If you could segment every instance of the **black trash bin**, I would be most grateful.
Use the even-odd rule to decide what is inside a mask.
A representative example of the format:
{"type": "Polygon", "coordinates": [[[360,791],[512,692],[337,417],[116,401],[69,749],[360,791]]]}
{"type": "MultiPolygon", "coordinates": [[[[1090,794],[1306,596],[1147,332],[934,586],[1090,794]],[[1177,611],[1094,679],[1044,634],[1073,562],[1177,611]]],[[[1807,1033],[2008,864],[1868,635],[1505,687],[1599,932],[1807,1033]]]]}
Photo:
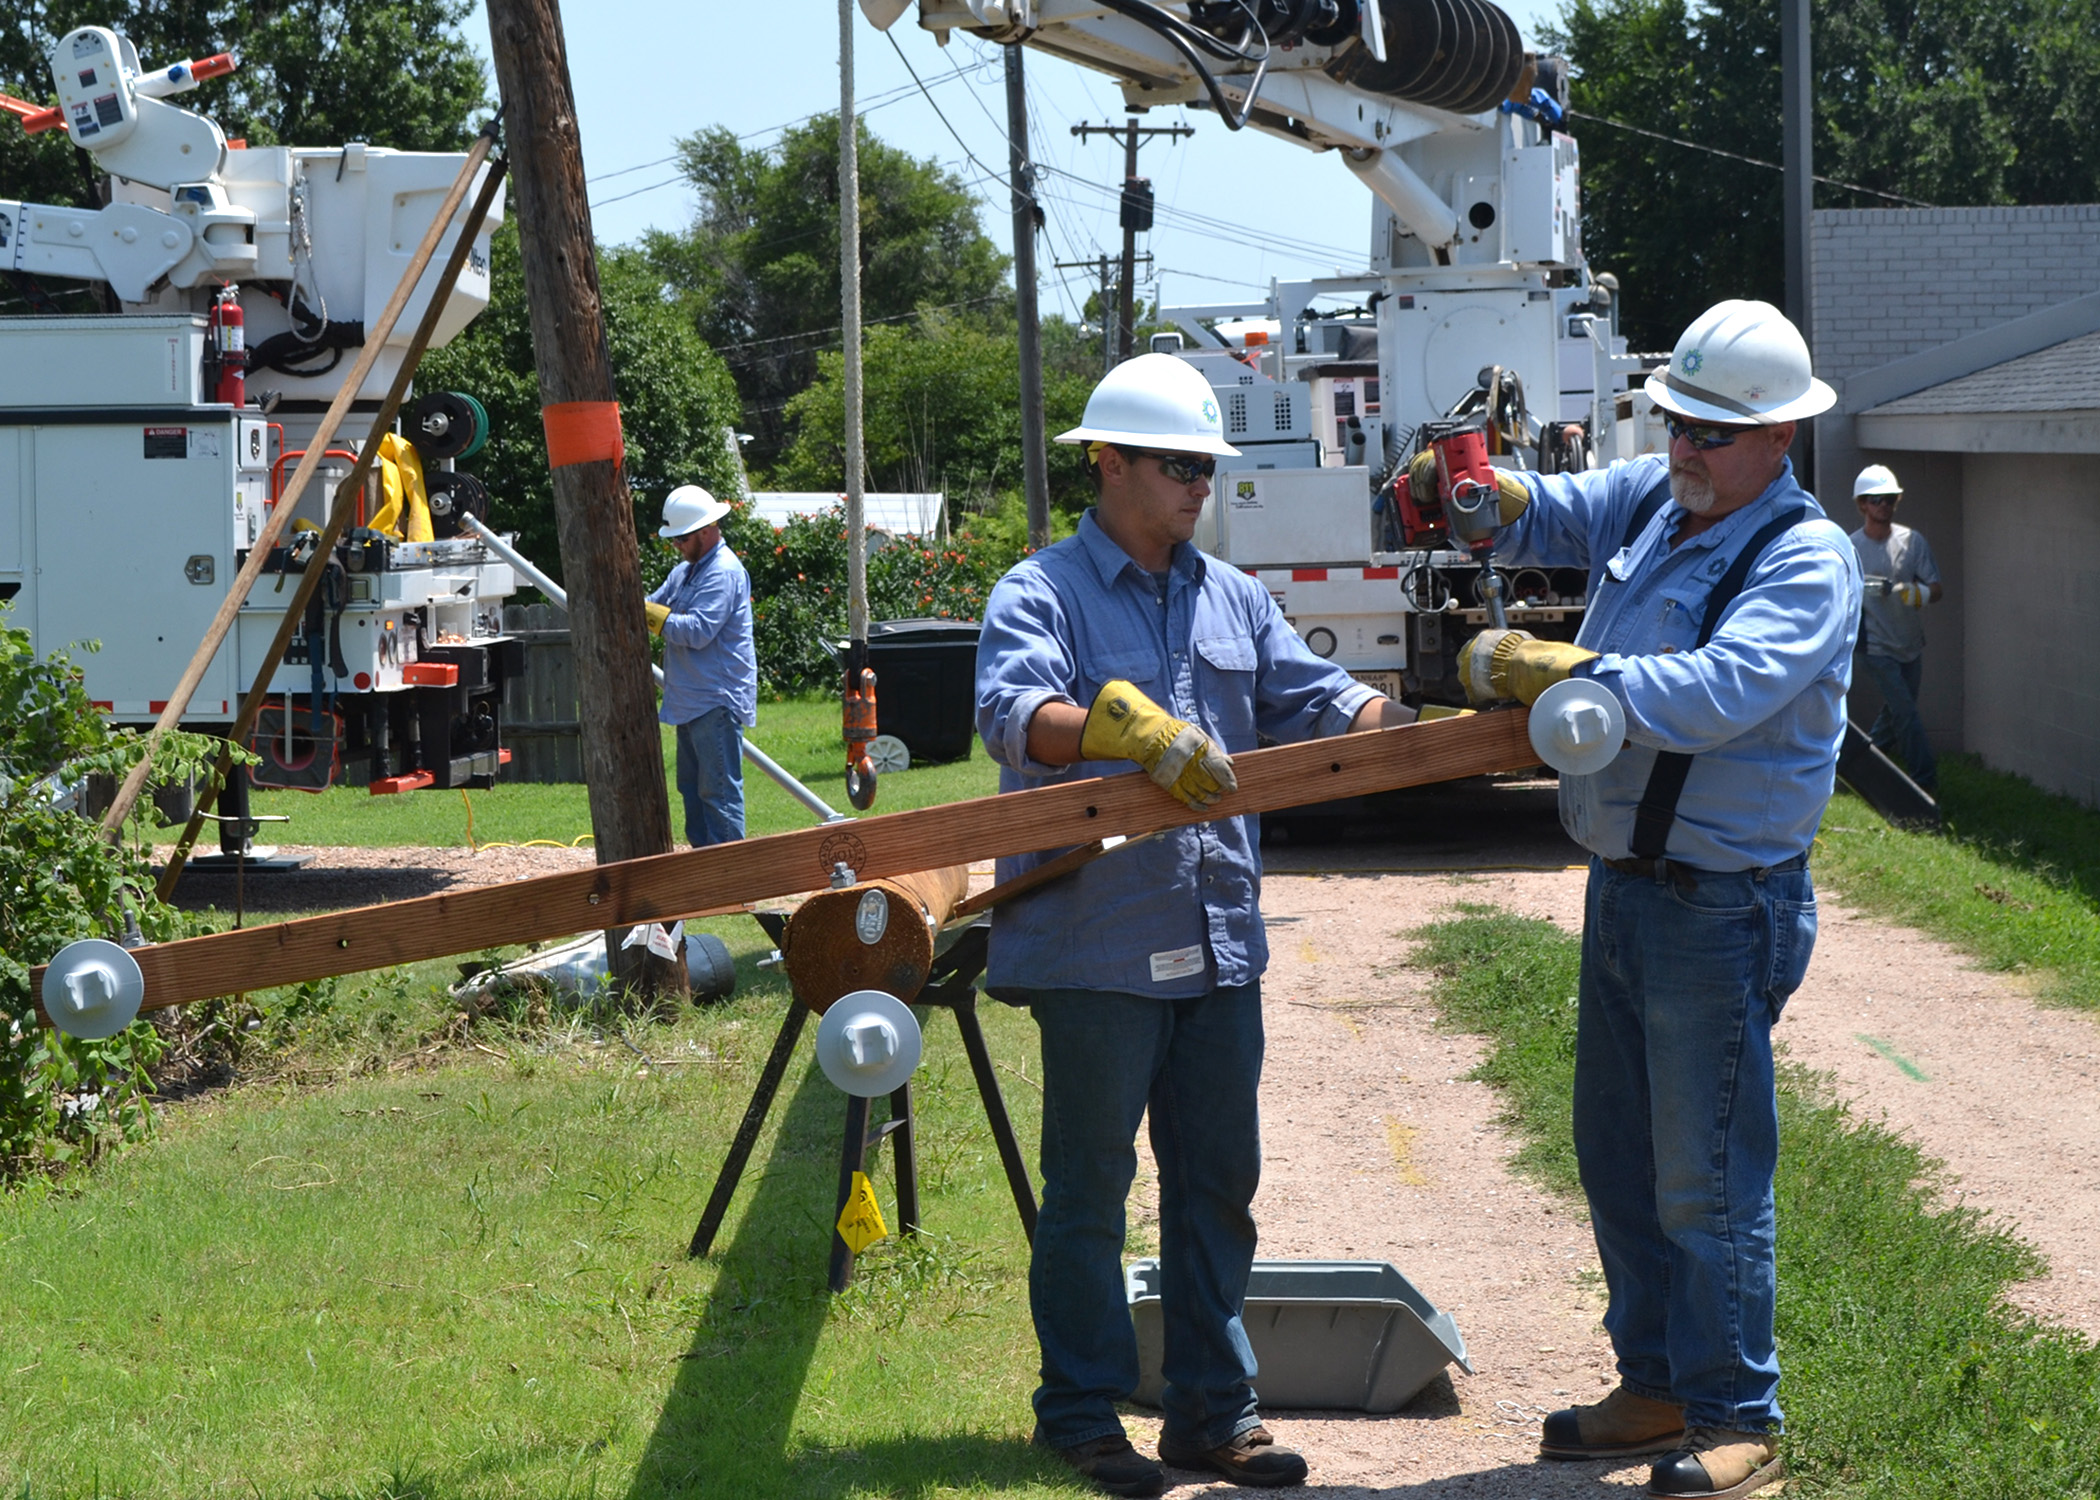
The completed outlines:
{"type": "Polygon", "coordinates": [[[938,618],[921,618],[873,622],[869,625],[869,665],[877,675],[877,732],[903,741],[913,764],[967,759],[974,739],[974,681],[979,622],[938,618]]]}

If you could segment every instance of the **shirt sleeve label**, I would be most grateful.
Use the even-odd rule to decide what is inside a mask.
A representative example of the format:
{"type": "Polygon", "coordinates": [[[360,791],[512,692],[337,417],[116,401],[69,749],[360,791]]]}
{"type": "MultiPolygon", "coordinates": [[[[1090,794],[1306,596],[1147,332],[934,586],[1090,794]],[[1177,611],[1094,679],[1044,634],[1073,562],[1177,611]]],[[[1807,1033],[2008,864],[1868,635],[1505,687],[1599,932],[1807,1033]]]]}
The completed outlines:
{"type": "Polygon", "coordinates": [[[1201,974],[1205,967],[1205,948],[1201,943],[1187,947],[1154,953],[1149,958],[1151,980],[1157,984],[1201,974]]]}

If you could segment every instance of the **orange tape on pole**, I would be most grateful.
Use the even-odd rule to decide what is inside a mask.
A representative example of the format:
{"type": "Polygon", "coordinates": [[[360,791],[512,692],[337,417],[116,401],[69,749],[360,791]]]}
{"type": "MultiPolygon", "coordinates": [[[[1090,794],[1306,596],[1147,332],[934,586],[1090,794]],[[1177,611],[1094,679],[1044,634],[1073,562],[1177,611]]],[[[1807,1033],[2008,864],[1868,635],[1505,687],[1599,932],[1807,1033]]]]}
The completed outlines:
{"type": "Polygon", "coordinates": [[[572,402],[548,405],[541,408],[550,466],[556,468],[581,463],[600,461],[623,462],[624,445],[619,406],[617,402],[572,402]]]}

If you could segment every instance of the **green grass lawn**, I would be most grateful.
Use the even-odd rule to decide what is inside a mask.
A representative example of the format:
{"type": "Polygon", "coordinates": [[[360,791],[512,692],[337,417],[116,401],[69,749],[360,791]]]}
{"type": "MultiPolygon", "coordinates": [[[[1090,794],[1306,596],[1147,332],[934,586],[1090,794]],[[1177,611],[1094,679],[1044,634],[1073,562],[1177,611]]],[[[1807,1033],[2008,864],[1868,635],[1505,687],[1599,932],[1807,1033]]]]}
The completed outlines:
{"type": "MultiPolygon", "coordinates": [[[[482,1030],[429,1066],[403,1067],[408,1035],[438,1012],[426,989],[402,982],[393,1057],[355,1058],[372,1041],[370,1005],[346,1035],[325,995],[287,1025],[294,1055],[336,1053],[331,1087],[251,1086],[172,1112],[163,1136],[55,1189],[31,1186],[0,1201],[0,1488],[10,1495],[351,1497],[1074,1494],[1059,1466],[1026,1447],[1034,1357],[1025,1299],[1026,1249],[952,1019],[933,1013],[916,1082],[925,1235],[872,1247],[852,1291],[835,1300],[823,1290],[844,1100],[809,1063],[808,1034],[712,1257],[688,1261],[685,1247],[787,1002],[776,971],[751,971],[757,928],[744,921],[747,985],[735,1000],[667,1026],[597,1034],[583,1024],[482,1030]]],[[[1033,1026],[989,1001],[983,1019],[1024,1141],[1037,1133],[1033,1026]]],[[[877,1191],[895,1224],[887,1152],[877,1191]]]]}
{"type": "MultiPolygon", "coordinates": [[[[2082,1337],[2037,1323],[2003,1302],[2006,1287],[2039,1271],[2039,1256],[1971,1211],[1945,1208],[1934,1195],[1938,1169],[1905,1140],[1833,1103],[1815,1075],[1791,1068],[1781,1086],[1782,1152],[1778,1180],[1781,1398],[1788,1415],[1787,1462],[1807,1493],[1879,1500],[2024,1500],[2028,1497],[2092,1497],[2100,1485],[2100,1350],[2082,1337]]],[[[1447,1025],[1490,1037],[1493,1052],[1477,1074],[1505,1092],[1509,1120],[1525,1143],[1518,1165],[1554,1190],[1578,1198],[1569,1135],[1579,942],[1545,922],[1478,908],[1427,929],[1419,961],[1435,971],[1439,1006],[1447,1025]]]]}
{"type": "Polygon", "coordinates": [[[2052,1002],[2100,1009],[2100,811],[2042,791],[2020,778],[1988,770],[1970,756],[1949,756],[1941,762],[1941,804],[1949,827],[1945,837],[1893,829],[1859,799],[1841,791],[1827,812],[1814,856],[1815,876],[1845,900],[1947,940],[1995,971],[2033,974],[2037,995],[2052,1002]]]}
{"type": "MultiPolygon", "coordinates": [[[[266,825],[260,842],[359,847],[467,847],[470,811],[476,844],[587,841],[591,828],[586,788],[580,784],[500,784],[483,792],[427,791],[377,798],[361,787],[337,787],[323,793],[256,792],[252,800],[256,814],[289,815],[290,823],[266,825]]],[[[750,740],[837,811],[853,814],[845,789],[839,705],[834,697],[762,703],[750,740]]],[[[918,766],[880,779],[873,814],[906,810],[993,794],[997,788],[997,767],[974,744],[971,758],[943,765],[918,766]]],[[[747,833],[754,837],[814,826],[815,817],[767,775],[746,762],[747,833]]],[[[682,836],[683,805],[671,780],[676,756],[668,727],[661,736],[674,836],[682,836]]]]}

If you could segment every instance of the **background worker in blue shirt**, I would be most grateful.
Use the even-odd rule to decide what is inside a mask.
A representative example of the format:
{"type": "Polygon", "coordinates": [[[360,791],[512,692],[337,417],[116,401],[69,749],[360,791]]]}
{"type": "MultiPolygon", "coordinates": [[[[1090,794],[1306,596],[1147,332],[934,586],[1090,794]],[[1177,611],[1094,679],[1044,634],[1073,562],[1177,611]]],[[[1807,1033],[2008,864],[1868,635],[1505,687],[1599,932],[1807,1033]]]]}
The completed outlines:
{"type": "MultiPolygon", "coordinates": [[[[1140,1370],[1120,1264],[1137,1129],[1147,1109],[1159,1172],[1165,1391],[1161,1460],[1264,1487],[1302,1483],[1307,1464],[1273,1443],[1256,1410],[1253,1360],[1239,1317],[1257,1237],[1250,1210],[1261,1168],[1256,1100],[1263,1048],[1260,982],[1267,954],[1259,908],[1258,818],[1245,816],[1170,830],[1107,856],[999,910],[992,928],[987,987],[1001,999],[1030,1005],[1042,1038],[1042,1205],[1033,1243],[1030,1298],[1042,1359],[1035,1438],[1111,1494],[1158,1495],[1165,1475],[1129,1443],[1114,1405],[1134,1390],[1140,1370]]],[[[977,724],[1007,791],[1142,768],[1170,794],[1199,809],[1235,787],[1229,756],[1257,745],[1404,724],[1414,715],[1308,651],[1256,580],[1207,558],[1190,544],[1218,456],[1230,456],[1210,385],[1183,360],[1148,353],[1115,368],[1090,396],[1083,424],[1058,440],[1087,444],[1099,495],[1074,536],[1023,561],[997,584],[986,607],[977,660],[977,724]]],[[[1053,852],[999,862],[1002,882],[1052,858],[1053,852]]]]}
{"type": "Polygon", "coordinates": [[[646,606],[651,631],[662,636],[664,681],[660,721],[676,728],[676,782],[684,802],[687,841],[695,848],[744,838],[741,729],[755,723],[757,676],[748,572],[722,538],[719,524],[731,508],[697,485],[675,488],[665,501],[660,535],[683,559],[649,597],[646,606]]]}
{"type": "Polygon", "coordinates": [[[1797,423],[1834,403],[1796,329],[1769,304],[1730,300],[1708,311],[1680,338],[1668,367],[1645,384],[1671,431],[1670,453],[1575,475],[1505,474],[1479,530],[1496,536],[1498,561],[1589,568],[1589,604],[1575,644],[1533,640],[1523,631],[1483,631],[1460,654],[1469,695],[1527,701],[1571,673],[1609,687],[1625,711],[1628,748],[1605,770],[1560,781],[1564,826],[1592,853],[1583,938],[1573,1126],[1580,1170],[1610,1297],[1606,1319],[1622,1383],[1599,1404],[1554,1413],[1544,1424],[1542,1457],[1576,1459],[1657,1454],[1649,1494],[1742,1497],[1779,1480],[1773,1181],[1779,1140],[1769,1032],[1809,963],[1817,919],[1806,856],[1833,786],[1862,588],[1850,540],[1797,483],[1786,455],[1797,423]]]}

